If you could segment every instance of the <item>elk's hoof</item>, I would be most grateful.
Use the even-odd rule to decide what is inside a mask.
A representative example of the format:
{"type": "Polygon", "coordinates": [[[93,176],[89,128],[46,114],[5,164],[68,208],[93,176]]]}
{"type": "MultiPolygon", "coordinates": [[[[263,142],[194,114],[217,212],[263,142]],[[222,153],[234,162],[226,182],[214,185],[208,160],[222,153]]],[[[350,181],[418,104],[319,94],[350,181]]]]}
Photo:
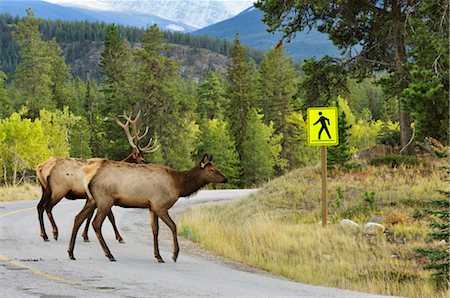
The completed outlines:
{"type": "Polygon", "coordinates": [[[45,242],[49,242],[49,239],[47,235],[41,235],[43,239],[45,242]]]}
{"type": "Polygon", "coordinates": [[[121,238],[116,240],[120,243],[125,243],[123,239],[121,238]]]}
{"type": "Polygon", "coordinates": [[[53,239],[57,241],[58,239],[58,234],[56,233],[55,233],[53,238],[55,238],[53,239]]]}
{"type": "Polygon", "coordinates": [[[160,257],[155,256],[156,260],[157,258],[158,263],[165,263],[165,261],[161,258],[163,257],[158,256],[160,257]]]}
{"type": "Polygon", "coordinates": [[[86,242],[90,242],[89,238],[87,237],[83,237],[83,241],[86,242]]]}
{"type": "Polygon", "coordinates": [[[173,256],[172,258],[175,263],[177,260],[177,256],[173,256]]]}
{"type": "Polygon", "coordinates": [[[108,259],[112,262],[116,262],[116,259],[112,256],[114,255],[109,254],[111,255],[107,255],[108,259]]]}
{"type": "Polygon", "coordinates": [[[72,252],[68,251],[69,257],[71,260],[76,260],[72,252]]]}

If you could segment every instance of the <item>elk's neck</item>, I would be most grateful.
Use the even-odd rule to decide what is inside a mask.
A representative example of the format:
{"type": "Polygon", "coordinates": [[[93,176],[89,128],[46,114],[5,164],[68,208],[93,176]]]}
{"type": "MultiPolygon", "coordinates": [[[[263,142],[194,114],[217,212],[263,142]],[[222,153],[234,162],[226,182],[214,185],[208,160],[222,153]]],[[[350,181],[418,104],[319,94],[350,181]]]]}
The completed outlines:
{"type": "Polygon", "coordinates": [[[200,178],[199,174],[199,170],[196,166],[190,170],[177,172],[175,174],[175,183],[180,192],[180,196],[188,196],[198,191],[202,187],[208,184],[200,178]]]}

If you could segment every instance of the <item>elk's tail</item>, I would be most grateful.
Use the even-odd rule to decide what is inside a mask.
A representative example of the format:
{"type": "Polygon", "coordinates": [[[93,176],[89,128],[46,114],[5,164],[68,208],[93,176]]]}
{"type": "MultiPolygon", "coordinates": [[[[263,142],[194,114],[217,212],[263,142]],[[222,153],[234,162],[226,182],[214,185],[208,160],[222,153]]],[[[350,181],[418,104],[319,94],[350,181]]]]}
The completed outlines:
{"type": "Polygon", "coordinates": [[[84,178],[83,179],[83,186],[87,195],[88,199],[93,199],[92,193],[91,192],[89,188],[89,185],[95,175],[102,165],[104,164],[105,160],[99,159],[98,160],[94,160],[93,162],[86,166],[82,168],[82,169],[85,174],[84,178]]]}
{"type": "Polygon", "coordinates": [[[42,163],[38,165],[36,170],[36,174],[43,189],[43,190],[47,190],[48,188],[48,178],[50,175],[51,171],[56,164],[58,158],[52,157],[51,158],[42,163]]]}

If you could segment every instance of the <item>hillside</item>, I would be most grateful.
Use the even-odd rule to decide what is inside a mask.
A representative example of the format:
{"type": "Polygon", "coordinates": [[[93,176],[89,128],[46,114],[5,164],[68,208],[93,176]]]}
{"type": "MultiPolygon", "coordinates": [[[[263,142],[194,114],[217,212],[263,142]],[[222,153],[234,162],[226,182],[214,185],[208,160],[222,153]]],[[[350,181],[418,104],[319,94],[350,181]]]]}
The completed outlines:
{"type": "MultiPolygon", "coordinates": [[[[267,32],[267,27],[262,21],[263,13],[259,10],[254,8],[250,8],[234,17],[229,19],[196,31],[192,34],[199,36],[206,35],[232,41],[238,33],[242,44],[254,48],[262,50],[266,50],[276,45],[281,38],[281,34],[272,34],[267,32]]],[[[293,59],[298,61],[306,58],[315,57],[319,58],[325,55],[338,56],[339,52],[326,35],[315,30],[308,32],[298,32],[296,36],[291,42],[286,44],[286,49],[293,59]]]]}
{"type": "MultiPolygon", "coordinates": [[[[93,78],[100,80],[97,67],[97,63],[103,48],[107,24],[98,22],[78,21],[43,20],[39,28],[45,41],[55,38],[63,51],[66,61],[71,68],[73,76],[85,79],[88,73],[93,78]]],[[[226,40],[204,36],[194,36],[180,32],[165,31],[164,36],[175,47],[169,55],[173,56],[175,60],[181,63],[180,73],[184,76],[196,79],[202,76],[204,71],[218,68],[223,70],[231,51],[232,44],[226,40]]],[[[13,73],[19,62],[17,53],[19,49],[12,36],[14,25],[21,19],[7,14],[0,14],[0,29],[2,33],[0,40],[0,69],[10,77],[13,73]]],[[[118,26],[119,35],[126,38],[135,47],[141,40],[144,30],[136,27],[118,26]]],[[[253,49],[247,49],[248,55],[257,62],[261,61],[263,53],[253,49]]]]}

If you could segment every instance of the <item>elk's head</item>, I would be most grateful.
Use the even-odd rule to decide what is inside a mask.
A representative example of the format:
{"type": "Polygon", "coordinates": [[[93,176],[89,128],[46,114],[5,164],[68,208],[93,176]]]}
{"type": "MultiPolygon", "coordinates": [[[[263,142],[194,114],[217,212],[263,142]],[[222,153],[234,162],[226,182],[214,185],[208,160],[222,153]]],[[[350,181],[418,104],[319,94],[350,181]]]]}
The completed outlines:
{"type": "Polygon", "coordinates": [[[201,175],[205,182],[210,183],[226,183],[228,180],[217,168],[212,162],[213,157],[211,155],[205,154],[200,162],[200,171],[201,175]]]}

